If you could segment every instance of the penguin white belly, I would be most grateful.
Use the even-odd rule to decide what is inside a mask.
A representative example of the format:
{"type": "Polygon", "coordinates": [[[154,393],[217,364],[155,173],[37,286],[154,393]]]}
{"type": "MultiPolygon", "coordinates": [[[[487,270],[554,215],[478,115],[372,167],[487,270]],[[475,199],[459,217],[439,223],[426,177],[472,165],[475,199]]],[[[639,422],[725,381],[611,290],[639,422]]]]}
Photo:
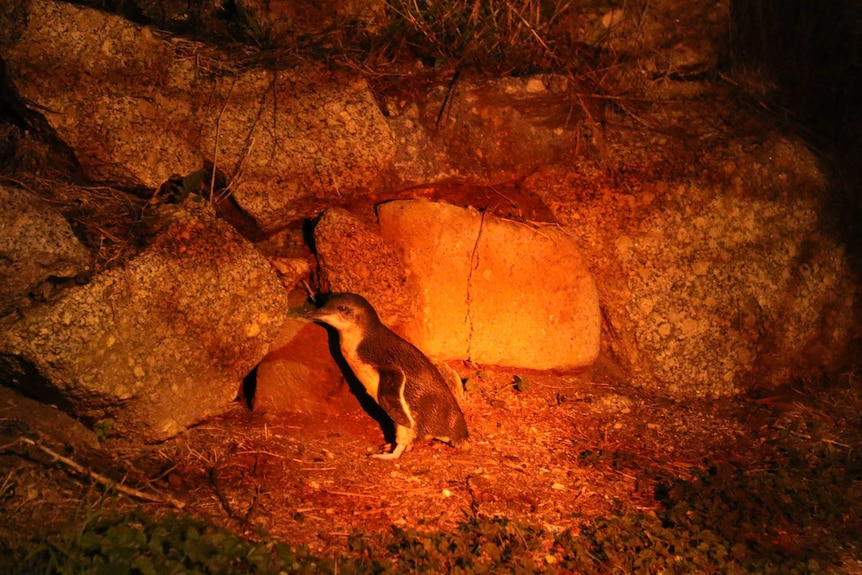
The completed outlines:
{"type": "Polygon", "coordinates": [[[363,386],[368,394],[379,404],[378,390],[380,378],[378,370],[371,365],[362,361],[359,357],[357,351],[358,345],[361,338],[361,334],[354,334],[348,331],[343,331],[340,335],[340,347],[344,358],[359,381],[363,386]]]}
{"type": "Polygon", "coordinates": [[[379,385],[379,374],[376,368],[368,364],[363,362],[357,357],[351,357],[344,356],[358,380],[360,381],[367,392],[375,401],[379,403],[378,391],[379,385]]]}

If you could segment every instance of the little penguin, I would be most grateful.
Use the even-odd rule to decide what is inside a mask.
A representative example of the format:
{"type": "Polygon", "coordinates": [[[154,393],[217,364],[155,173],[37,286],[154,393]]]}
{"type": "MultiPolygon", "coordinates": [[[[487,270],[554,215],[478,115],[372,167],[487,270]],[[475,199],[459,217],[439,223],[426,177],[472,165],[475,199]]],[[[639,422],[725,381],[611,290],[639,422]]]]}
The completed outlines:
{"type": "Polygon", "coordinates": [[[338,331],[340,349],[345,360],[366,391],[381,407],[394,422],[396,431],[395,446],[391,452],[373,455],[385,459],[397,459],[418,439],[434,438],[457,447],[466,447],[469,436],[464,416],[448,385],[432,362],[414,345],[397,335],[382,323],[373,307],[360,295],[349,293],[336,293],[330,295],[322,307],[305,315],[307,319],[325,323],[338,331]]]}

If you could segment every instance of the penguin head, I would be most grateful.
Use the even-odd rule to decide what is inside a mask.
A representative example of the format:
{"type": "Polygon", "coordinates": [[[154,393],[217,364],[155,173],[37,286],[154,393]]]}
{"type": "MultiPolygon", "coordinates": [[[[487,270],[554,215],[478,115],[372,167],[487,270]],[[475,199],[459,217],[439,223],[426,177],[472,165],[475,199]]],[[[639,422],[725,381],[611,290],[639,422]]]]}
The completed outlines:
{"type": "Polygon", "coordinates": [[[356,294],[348,293],[335,293],[329,295],[324,305],[316,310],[307,313],[303,316],[308,319],[325,323],[340,331],[350,331],[358,328],[363,329],[379,323],[379,319],[373,307],[362,297],[356,294]]]}

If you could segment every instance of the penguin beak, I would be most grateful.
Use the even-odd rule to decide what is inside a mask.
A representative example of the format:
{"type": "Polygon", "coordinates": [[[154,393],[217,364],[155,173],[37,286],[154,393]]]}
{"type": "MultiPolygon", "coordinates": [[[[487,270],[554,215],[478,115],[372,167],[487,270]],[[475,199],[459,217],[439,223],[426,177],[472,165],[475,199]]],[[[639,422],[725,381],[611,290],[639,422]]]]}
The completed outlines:
{"type": "Polygon", "coordinates": [[[317,310],[313,310],[306,313],[303,316],[305,319],[313,321],[323,318],[326,314],[319,309],[317,310]]]}

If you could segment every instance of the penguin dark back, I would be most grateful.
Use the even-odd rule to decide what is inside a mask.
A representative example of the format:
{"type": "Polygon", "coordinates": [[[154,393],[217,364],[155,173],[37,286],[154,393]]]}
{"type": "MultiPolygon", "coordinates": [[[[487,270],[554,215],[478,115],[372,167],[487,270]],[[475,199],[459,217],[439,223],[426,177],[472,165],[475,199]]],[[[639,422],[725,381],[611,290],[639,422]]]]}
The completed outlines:
{"type": "Polygon", "coordinates": [[[395,459],[411,448],[415,440],[433,438],[457,447],[467,447],[469,435],[464,415],[444,379],[432,362],[415,346],[385,326],[370,303],[360,295],[349,293],[335,293],[330,295],[322,307],[306,314],[305,318],[328,324],[338,332],[340,350],[347,364],[368,393],[383,409],[394,422],[396,431],[395,445],[390,451],[374,455],[386,459],[395,459]]]}

